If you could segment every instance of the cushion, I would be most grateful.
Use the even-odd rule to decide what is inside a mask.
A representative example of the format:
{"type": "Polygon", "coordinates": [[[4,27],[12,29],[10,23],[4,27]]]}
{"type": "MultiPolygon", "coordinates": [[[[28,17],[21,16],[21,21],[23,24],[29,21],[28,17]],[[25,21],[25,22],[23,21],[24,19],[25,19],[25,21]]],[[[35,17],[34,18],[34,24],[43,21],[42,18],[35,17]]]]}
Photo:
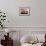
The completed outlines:
{"type": "Polygon", "coordinates": [[[32,36],[24,35],[20,40],[21,43],[26,43],[30,42],[31,43],[35,41],[37,41],[37,37],[36,39],[35,36],[32,36]]]}

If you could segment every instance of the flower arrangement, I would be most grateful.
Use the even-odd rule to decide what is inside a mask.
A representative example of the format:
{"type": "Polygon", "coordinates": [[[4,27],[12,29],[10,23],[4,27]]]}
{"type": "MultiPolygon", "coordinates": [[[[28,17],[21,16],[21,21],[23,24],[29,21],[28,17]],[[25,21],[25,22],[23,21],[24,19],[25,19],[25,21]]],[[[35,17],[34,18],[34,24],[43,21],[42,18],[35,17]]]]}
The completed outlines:
{"type": "Polygon", "coordinates": [[[4,27],[4,23],[6,19],[6,16],[4,12],[0,11],[0,27],[3,28],[4,27]]]}

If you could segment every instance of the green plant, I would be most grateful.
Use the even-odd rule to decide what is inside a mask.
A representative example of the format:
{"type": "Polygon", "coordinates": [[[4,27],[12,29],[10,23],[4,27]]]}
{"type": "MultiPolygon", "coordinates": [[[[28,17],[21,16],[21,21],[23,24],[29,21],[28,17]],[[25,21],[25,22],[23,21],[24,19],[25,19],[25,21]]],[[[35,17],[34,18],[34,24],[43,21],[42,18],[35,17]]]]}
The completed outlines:
{"type": "Polygon", "coordinates": [[[6,16],[4,12],[0,11],[0,27],[3,28],[4,27],[4,23],[6,19],[6,16]]]}

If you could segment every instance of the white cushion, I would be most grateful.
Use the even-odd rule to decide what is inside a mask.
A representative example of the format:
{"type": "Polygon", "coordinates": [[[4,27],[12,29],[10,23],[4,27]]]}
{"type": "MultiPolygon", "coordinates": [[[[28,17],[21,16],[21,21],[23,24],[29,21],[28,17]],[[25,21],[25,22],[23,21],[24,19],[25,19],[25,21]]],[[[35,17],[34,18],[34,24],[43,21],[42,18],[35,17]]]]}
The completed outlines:
{"type": "Polygon", "coordinates": [[[34,41],[38,41],[36,40],[38,39],[33,36],[24,35],[20,40],[21,43],[29,42],[34,41]]]}

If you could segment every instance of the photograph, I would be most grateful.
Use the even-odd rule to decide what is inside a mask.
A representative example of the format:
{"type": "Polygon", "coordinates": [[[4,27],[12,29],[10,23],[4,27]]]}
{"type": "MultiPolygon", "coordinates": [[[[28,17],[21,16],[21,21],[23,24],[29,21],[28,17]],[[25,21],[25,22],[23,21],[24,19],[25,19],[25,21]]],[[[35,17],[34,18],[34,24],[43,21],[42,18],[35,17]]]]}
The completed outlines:
{"type": "Polygon", "coordinates": [[[19,15],[22,16],[30,16],[30,8],[28,7],[20,7],[19,10],[19,15]]]}

